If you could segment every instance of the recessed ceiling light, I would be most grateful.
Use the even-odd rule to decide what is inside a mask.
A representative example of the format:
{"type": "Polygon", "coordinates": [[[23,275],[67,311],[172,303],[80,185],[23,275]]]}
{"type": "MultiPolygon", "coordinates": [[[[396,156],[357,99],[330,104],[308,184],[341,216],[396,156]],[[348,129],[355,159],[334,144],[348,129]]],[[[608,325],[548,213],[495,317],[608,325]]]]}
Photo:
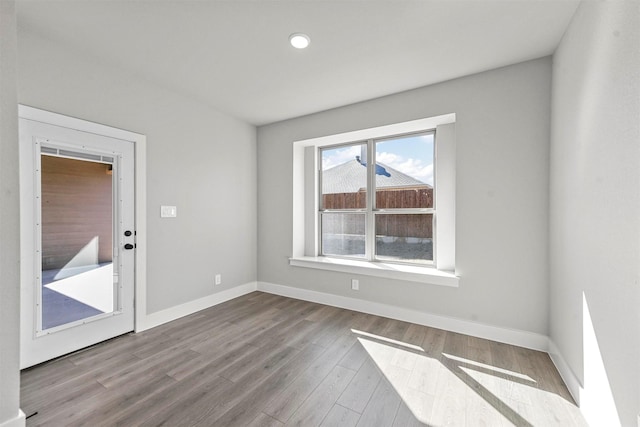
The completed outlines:
{"type": "Polygon", "coordinates": [[[310,43],[310,39],[308,35],[301,33],[294,33],[289,36],[289,38],[290,44],[294,47],[298,49],[303,49],[307,47],[310,43]]]}

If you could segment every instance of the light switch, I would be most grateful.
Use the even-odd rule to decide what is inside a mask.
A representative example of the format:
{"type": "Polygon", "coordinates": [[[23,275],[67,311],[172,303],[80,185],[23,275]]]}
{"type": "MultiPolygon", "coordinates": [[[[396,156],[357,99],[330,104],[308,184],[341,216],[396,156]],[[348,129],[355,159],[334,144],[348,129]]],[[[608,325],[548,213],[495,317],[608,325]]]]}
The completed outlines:
{"type": "Polygon", "coordinates": [[[168,218],[177,217],[177,207],[175,206],[161,206],[161,217],[164,218],[168,218]]]}

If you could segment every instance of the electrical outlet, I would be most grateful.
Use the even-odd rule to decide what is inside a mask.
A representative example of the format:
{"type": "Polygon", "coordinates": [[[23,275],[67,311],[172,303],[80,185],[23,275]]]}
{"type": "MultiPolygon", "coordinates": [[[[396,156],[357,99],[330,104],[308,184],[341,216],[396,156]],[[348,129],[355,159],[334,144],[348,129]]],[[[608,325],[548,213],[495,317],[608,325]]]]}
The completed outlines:
{"type": "Polygon", "coordinates": [[[220,285],[222,282],[221,274],[216,274],[215,277],[215,285],[220,285]]]}
{"type": "Polygon", "coordinates": [[[351,282],[351,289],[356,291],[359,290],[359,280],[355,279],[352,279],[351,282]]]}

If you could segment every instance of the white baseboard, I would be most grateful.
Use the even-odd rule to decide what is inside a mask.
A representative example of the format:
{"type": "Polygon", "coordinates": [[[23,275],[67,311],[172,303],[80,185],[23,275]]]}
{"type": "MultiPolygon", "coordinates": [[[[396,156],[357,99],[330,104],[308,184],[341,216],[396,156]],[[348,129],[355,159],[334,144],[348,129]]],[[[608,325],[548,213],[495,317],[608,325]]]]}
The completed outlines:
{"type": "Polygon", "coordinates": [[[0,423],[0,427],[24,427],[26,424],[26,418],[24,413],[22,410],[18,410],[18,412],[17,416],[13,418],[0,423]]]}
{"type": "Polygon", "coordinates": [[[562,355],[559,349],[553,340],[549,338],[549,348],[548,352],[551,359],[573,398],[577,405],[580,406],[580,391],[582,388],[582,384],[562,355]]]}
{"type": "Polygon", "coordinates": [[[257,282],[250,282],[224,291],[218,292],[196,300],[153,313],[144,316],[136,327],[136,332],[140,332],[180,318],[208,308],[257,290],[257,282]]]}
{"type": "MultiPolygon", "coordinates": [[[[251,282],[174,307],[147,315],[135,331],[140,332],[258,290],[264,292],[371,314],[455,332],[549,353],[552,360],[575,401],[579,404],[581,384],[561,354],[554,342],[544,335],[520,330],[499,327],[395,306],[381,303],[264,282],[251,282]]],[[[22,417],[2,423],[0,427],[24,427],[24,415],[21,411],[22,417]]]]}
{"type": "Polygon", "coordinates": [[[545,335],[524,331],[500,327],[444,316],[433,314],[386,304],[303,289],[264,282],[258,282],[257,290],[269,293],[352,310],[428,326],[518,346],[545,352],[548,352],[548,339],[545,335]]]}

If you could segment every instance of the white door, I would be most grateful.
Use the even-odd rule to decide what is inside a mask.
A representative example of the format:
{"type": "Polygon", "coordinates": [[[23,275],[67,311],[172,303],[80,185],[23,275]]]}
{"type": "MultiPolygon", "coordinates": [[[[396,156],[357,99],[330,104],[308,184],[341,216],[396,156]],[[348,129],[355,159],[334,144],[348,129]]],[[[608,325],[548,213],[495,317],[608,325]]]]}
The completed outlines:
{"type": "Polygon", "coordinates": [[[134,330],[134,271],[135,255],[134,200],[134,146],[132,142],[59,125],[21,117],[20,122],[21,258],[21,368],[31,366],[134,330]]]}

